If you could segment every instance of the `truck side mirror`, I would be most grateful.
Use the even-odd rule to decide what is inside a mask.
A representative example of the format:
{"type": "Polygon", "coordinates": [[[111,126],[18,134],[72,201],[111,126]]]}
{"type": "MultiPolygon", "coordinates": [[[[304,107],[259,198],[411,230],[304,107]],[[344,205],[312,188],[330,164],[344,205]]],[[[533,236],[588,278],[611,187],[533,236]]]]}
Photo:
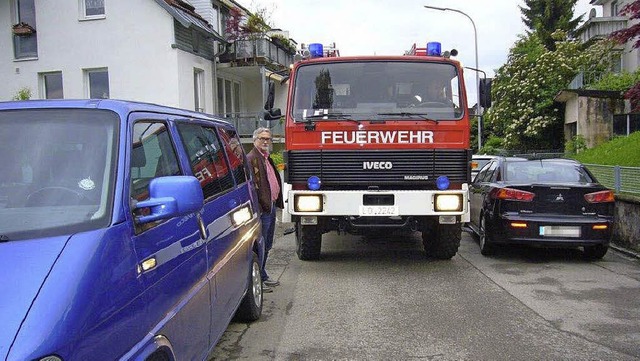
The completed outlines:
{"type": "Polygon", "coordinates": [[[278,107],[274,109],[265,110],[262,112],[262,116],[264,120],[279,120],[282,116],[281,111],[278,107]]]}
{"type": "Polygon", "coordinates": [[[266,101],[264,105],[264,109],[266,110],[270,110],[272,109],[274,105],[275,93],[275,85],[273,81],[269,81],[268,86],[267,98],[266,101]]]}
{"type": "Polygon", "coordinates": [[[481,107],[486,108],[491,107],[492,100],[491,95],[491,89],[492,79],[482,78],[484,79],[480,79],[479,87],[478,92],[479,90],[479,103],[481,107]]]}

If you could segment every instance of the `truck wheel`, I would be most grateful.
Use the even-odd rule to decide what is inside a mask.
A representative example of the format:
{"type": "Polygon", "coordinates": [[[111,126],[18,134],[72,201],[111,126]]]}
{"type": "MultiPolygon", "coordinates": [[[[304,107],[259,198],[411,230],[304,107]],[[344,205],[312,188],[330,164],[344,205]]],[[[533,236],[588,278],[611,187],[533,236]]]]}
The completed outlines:
{"type": "Polygon", "coordinates": [[[438,259],[447,260],[452,258],[457,252],[460,244],[462,231],[460,222],[456,224],[438,224],[434,225],[436,229],[432,232],[427,232],[423,231],[423,245],[426,253],[438,259]]]}
{"type": "Polygon", "coordinates": [[[249,280],[246,292],[235,315],[238,320],[245,321],[256,321],[261,315],[263,302],[262,281],[260,270],[260,266],[257,255],[254,251],[249,274],[249,280]]]}
{"type": "Polygon", "coordinates": [[[302,225],[298,222],[295,224],[296,228],[296,252],[300,260],[318,260],[321,252],[321,234],[317,226],[302,225]]]}

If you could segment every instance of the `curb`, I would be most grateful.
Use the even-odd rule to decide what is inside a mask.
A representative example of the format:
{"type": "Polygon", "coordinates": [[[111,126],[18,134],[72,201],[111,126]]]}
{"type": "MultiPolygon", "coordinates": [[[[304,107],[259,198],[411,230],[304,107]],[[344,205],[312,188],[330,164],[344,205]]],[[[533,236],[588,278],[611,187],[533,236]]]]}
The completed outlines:
{"type": "Polygon", "coordinates": [[[619,246],[612,244],[611,244],[608,246],[618,252],[625,254],[625,255],[633,257],[637,259],[640,259],[640,253],[634,251],[626,248],[623,248],[619,246]]]}

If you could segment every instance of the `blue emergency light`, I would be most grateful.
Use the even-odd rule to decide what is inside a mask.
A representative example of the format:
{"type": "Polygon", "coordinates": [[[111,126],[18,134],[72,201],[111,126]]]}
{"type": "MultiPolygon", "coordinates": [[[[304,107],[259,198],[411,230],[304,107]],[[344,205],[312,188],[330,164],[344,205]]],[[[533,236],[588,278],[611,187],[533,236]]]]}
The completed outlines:
{"type": "Polygon", "coordinates": [[[449,178],[446,176],[439,176],[436,180],[436,185],[439,190],[445,190],[449,188],[450,184],[449,178]]]}
{"type": "Polygon", "coordinates": [[[440,56],[441,54],[441,43],[439,42],[428,42],[427,45],[427,55],[430,56],[440,56]]]}
{"type": "Polygon", "coordinates": [[[312,190],[316,190],[320,189],[321,183],[321,181],[319,177],[317,176],[312,176],[308,178],[308,182],[307,183],[308,189],[312,190]]]}
{"type": "Polygon", "coordinates": [[[308,47],[310,53],[310,57],[313,58],[319,57],[323,57],[324,52],[323,51],[323,45],[320,43],[310,43],[308,47]]]}

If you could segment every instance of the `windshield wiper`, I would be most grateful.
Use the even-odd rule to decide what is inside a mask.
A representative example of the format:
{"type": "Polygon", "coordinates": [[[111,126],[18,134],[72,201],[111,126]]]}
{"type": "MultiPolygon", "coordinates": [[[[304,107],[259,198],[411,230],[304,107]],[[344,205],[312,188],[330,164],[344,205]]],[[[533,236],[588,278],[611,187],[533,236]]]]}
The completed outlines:
{"type": "Polygon", "coordinates": [[[350,118],[352,114],[334,113],[324,113],[326,114],[322,114],[306,115],[308,116],[302,118],[303,120],[308,121],[316,119],[332,119],[339,120],[352,121],[358,123],[359,125],[361,121],[350,118]]]}
{"type": "Polygon", "coordinates": [[[435,122],[438,125],[439,121],[435,119],[429,118],[427,113],[407,112],[393,112],[391,113],[377,113],[377,115],[382,116],[390,116],[411,117],[418,117],[424,120],[435,122]]]}
{"type": "Polygon", "coordinates": [[[7,242],[11,240],[7,237],[9,236],[4,235],[0,235],[0,242],[7,242]]]}

